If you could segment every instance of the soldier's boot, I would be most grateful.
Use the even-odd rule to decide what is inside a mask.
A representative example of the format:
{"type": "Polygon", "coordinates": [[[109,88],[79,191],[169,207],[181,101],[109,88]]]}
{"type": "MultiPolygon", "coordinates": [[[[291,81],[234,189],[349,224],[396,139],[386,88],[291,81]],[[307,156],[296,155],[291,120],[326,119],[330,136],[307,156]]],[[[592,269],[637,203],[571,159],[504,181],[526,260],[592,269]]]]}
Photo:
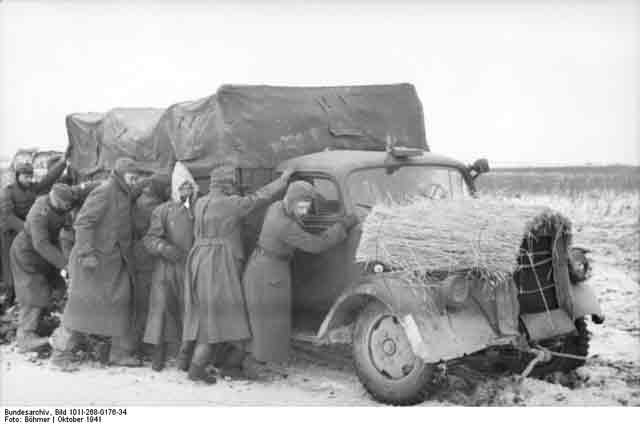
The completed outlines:
{"type": "Polygon", "coordinates": [[[188,341],[182,343],[179,350],[177,357],[177,368],[182,371],[188,371],[190,366],[195,346],[195,341],[188,341]]]}
{"type": "Polygon", "coordinates": [[[243,366],[245,360],[248,355],[245,351],[243,346],[237,343],[229,343],[228,350],[224,362],[220,368],[220,376],[236,379],[256,379],[255,373],[247,372],[243,366]]]}
{"type": "Polygon", "coordinates": [[[133,352],[137,351],[134,339],[130,337],[111,337],[111,352],[109,352],[109,365],[113,365],[119,367],[142,367],[142,361],[134,356],[133,352]]]}
{"type": "Polygon", "coordinates": [[[160,343],[155,345],[153,350],[152,357],[152,363],[151,368],[155,371],[160,371],[164,369],[166,356],[166,343],[160,343]]]}
{"type": "Polygon", "coordinates": [[[213,347],[212,345],[205,343],[198,343],[195,347],[193,354],[193,358],[189,367],[188,374],[188,378],[193,381],[202,381],[208,384],[215,384],[217,380],[216,376],[207,372],[206,367],[210,360],[212,355],[213,347]]]}
{"type": "Polygon", "coordinates": [[[38,351],[49,344],[49,339],[46,337],[38,337],[35,332],[29,331],[19,331],[19,334],[17,338],[18,352],[21,353],[33,352],[38,351]]]}
{"type": "Polygon", "coordinates": [[[18,351],[21,353],[36,351],[49,344],[48,338],[40,337],[37,336],[36,331],[41,313],[42,313],[42,308],[33,306],[26,304],[20,304],[19,306],[18,319],[17,338],[18,351]]]}
{"type": "Polygon", "coordinates": [[[140,367],[143,365],[142,361],[138,358],[132,355],[128,355],[126,356],[121,356],[114,358],[110,358],[109,365],[125,367],[140,367]]]}
{"type": "Polygon", "coordinates": [[[265,368],[265,364],[258,361],[250,354],[247,354],[244,358],[242,362],[242,372],[245,378],[249,380],[259,380],[263,379],[263,375],[265,368]]]}
{"type": "Polygon", "coordinates": [[[201,364],[194,362],[192,362],[189,368],[188,373],[188,378],[193,381],[201,381],[207,384],[216,384],[217,380],[216,375],[206,372],[206,364],[201,364]]]}
{"type": "Polygon", "coordinates": [[[77,371],[79,368],[77,364],[74,360],[72,352],[67,350],[54,350],[52,354],[50,363],[52,368],[65,372],[70,372],[77,371]]]}

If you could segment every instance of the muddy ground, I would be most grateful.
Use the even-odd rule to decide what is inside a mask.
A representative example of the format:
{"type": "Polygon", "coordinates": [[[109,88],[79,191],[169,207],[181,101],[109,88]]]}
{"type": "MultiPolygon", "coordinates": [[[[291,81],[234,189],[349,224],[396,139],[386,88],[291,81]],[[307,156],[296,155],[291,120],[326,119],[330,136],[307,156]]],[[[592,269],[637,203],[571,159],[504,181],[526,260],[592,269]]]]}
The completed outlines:
{"type": "MultiPolygon", "coordinates": [[[[23,355],[16,352],[14,343],[2,346],[1,400],[7,405],[164,405],[376,405],[359,383],[351,364],[349,350],[345,345],[329,349],[304,344],[295,346],[292,363],[285,370],[286,375],[272,373],[266,382],[220,381],[214,386],[192,383],[172,366],[160,373],[153,372],[148,365],[137,369],[105,367],[96,362],[84,362],[78,372],[66,373],[49,368],[48,359],[38,359],[36,355],[23,355]]],[[[591,355],[585,366],[568,375],[556,375],[545,381],[529,378],[522,380],[515,376],[487,377],[451,375],[440,382],[432,397],[423,406],[468,405],[574,405],[640,405],[640,321],[639,317],[640,293],[637,272],[611,256],[616,252],[597,252],[593,258],[595,262],[594,274],[590,282],[600,297],[607,319],[602,326],[589,325],[592,332],[591,355]]]]}

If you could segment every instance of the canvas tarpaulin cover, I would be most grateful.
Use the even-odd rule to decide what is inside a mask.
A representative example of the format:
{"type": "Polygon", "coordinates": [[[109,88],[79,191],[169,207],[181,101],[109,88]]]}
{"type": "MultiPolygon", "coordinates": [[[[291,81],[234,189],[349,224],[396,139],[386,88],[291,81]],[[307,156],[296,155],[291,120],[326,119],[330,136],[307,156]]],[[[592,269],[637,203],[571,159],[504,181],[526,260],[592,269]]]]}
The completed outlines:
{"type": "Polygon", "coordinates": [[[214,166],[223,162],[231,162],[246,168],[272,168],[285,159],[328,149],[384,150],[389,137],[400,145],[428,150],[425,134],[422,107],[412,84],[385,85],[329,87],[292,87],[224,85],[213,95],[197,100],[174,104],[165,110],[153,109],[115,109],[105,114],[74,114],[67,117],[69,140],[73,147],[71,158],[72,166],[83,175],[100,168],[110,169],[117,157],[125,155],[147,163],[154,168],[171,166],[175,160],[180,160],[187,166],[196,179],[205,178],[214,166]]]}
{"type": "Polygon", "coordinates": [[[77,113],[66,116],[66,123],[69,141],[71,145],[70,158],[71,166],[81,179],[100,176],[111,170],[119,157],[129,157],[146,164],[151,168],[168,166],[174,162],[173,153],[170,146],[155,145],[152,137],[153,131],[164,110],[155,108],[117,108],[104,113],[77,113]]]}

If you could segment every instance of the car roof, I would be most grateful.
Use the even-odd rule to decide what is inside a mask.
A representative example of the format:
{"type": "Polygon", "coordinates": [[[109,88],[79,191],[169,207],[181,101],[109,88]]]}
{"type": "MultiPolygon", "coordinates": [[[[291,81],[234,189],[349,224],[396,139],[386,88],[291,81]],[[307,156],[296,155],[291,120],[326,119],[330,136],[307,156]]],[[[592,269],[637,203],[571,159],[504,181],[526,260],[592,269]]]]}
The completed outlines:
{"type": "Polygon", "coordinates": [[[307,171],[327,172],[333,174],[346,174],[355,169],[380,166],[397,165],[432,165],[447,166],[459,168],[465,168],[464,164],[448,157],[424,151],[421,155],[402,159],[395,158],[385,151],[336,150],[331,150],[310,154],[290,159],[280,164],[277,169],[292,168],[307,171]]]}

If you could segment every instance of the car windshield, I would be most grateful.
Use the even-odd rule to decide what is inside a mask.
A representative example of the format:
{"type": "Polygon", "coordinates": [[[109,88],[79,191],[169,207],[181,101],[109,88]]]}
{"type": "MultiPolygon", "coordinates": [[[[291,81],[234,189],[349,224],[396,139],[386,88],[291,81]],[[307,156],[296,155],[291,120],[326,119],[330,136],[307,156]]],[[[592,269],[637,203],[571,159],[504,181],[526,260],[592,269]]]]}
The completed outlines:
{"type": "Polygon", "coordinates": [[[355,205],[367,208],[382,202],[391,202],[402,203],[413,200],[417,197],[425,197],[433,199],[455,199],[469,197],[470,193],[462,174],[458,169],[446,167],[422,166],[404,166],[391,168],[385,167],[357,170],[350,174],[347,181],[348,188],[355,205]]]}

